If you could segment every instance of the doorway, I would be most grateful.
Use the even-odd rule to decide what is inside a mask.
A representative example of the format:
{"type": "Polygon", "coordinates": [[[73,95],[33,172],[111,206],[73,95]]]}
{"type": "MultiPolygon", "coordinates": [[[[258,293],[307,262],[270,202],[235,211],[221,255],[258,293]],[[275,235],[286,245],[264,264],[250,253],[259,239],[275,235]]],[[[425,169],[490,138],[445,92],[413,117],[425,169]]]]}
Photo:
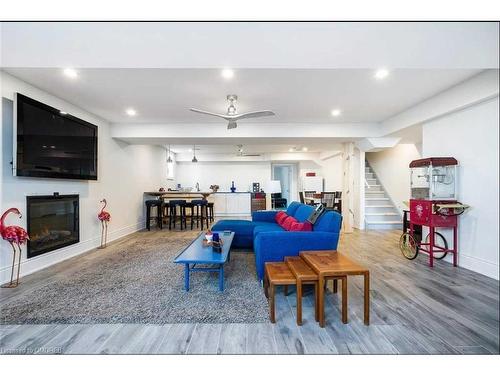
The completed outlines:
{"type": "Polygon", "coordinates": [[[287,206],[293,200],[295,200],[296,192],[296,187],[295,189],[296,182],[296,178],[295,174],[296,164],[272,164],[272,180],[279,180],[281,185],[281,197],[287,199],[287,206]]]}

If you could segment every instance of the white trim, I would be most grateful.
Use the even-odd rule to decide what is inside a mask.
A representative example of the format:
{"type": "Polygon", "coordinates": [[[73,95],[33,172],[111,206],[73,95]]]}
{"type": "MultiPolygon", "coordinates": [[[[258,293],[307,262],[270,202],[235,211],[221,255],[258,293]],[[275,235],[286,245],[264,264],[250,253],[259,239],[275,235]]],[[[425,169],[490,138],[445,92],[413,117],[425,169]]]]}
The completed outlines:
{"type": "MultiPolygon", "coordinates": [[[[21,277],[26,276],[33,273],[73,257],[97,248],[100,244],[100,237],[95,237],[64,248],[59,249],[33,258],[21,260],[21,277]]],[[[141,221],[134,224],[109,232],[108,237],[110,242],[130,234],[138,231],[144,228],[144,222],[141,221]]],[[[8,282],[10,279],[11,266],[10,265],[0,268],[0,283],[8,282]]],[[[26,252],[24,248],[22,252],[26,252]]]]}
{"type": "MultiPolygon", "coordinates": [[[[499,265],[480,258],[464,254],[460,254],[460,250],[458,256],[458,261],[459,267],[465,268],[497,280],[499,280],[499,265]]],[[[445,260],[451,263],[453,257],[448,256],[445,260]]]]}
{"type": "Polygon", "coordinates": [[[386,136],[411,126],[428,122],[489,100],[499,96],[499,84],[498,86],[499,72],[495,69],[488,69],[455,86],[421,102],[398,114],[388,119],[384,120],[381,124],[381,135],[386,136]]]}
{"type": "Polygon", "coordinates": [[[18,132],[17,123],[17,115],[18,93],[16,92],[14,93],[13,108],[13,133],[12,142],[13,146],[11,172],[13,176],[17,176],[17,130],[18,132]]]}
{"type": "MultiPolygon", "coordinates": [[[[498,264],[473,256],[464,254],[459,251],[458,254],[458,267],[470,270],[479,273],[483,275],[494,279],[499,280],[499,268],[498,264]]],[[[443,260],[451,264],[453,260],[452,255],[449,255],[443,260]]],[[[421,251],[419,254],[423,254],[425,257],[429,255],[421,251]]]]}

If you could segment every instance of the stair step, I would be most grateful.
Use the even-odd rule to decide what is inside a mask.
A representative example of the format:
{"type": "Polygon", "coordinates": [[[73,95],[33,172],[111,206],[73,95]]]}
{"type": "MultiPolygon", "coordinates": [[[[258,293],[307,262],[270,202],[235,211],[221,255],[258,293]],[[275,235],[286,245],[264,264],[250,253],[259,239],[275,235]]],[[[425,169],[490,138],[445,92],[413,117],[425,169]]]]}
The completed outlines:
{"type": "Polygon", "coordinates": [[[391,221],[376,222],[378,221],[373,221],[372,222],[368,222],[364,223],[366,224],[365,228],[368,230],[401,230],[403,225],[402,222],[398,222],[394,221],[390,222],[391,221]]]}
{"type": "Polygon", "coordinates": [[[364,215],[371,216],[388,216],[399,215],[399,213],[394,212],[390,213],[384,212],[380,212],[376,213],[367,213],[364,215]]]}
{"type": "Polygon", "coordinates": [[[374,197],[370,198],[365,198],[365,200],[387,200],[388,202],[389,198],[383,197],[378,197],[380,198],[374,197]]]}
{"type": "Polygon", "coordinates": [[[402,221],[398,221],[394,220],[392,221],[366,221],[366,224],[375,225],[381,224],[379,225],[386,224],[402,224],[402,221]]]}
{"type": "Polygon", "coordinates": [[[365,205],[365,208],[393,208],[393,206],[391,205],[365,205]]]}

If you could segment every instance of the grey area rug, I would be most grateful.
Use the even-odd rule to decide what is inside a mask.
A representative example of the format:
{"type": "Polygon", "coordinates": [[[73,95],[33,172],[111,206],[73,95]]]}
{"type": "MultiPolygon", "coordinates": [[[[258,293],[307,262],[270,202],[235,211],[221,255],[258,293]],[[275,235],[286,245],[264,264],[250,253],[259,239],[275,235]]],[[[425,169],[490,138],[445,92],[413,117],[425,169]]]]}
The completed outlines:
{"type": "Polygon", "coordinates": [[[68,261],[68,269],[64,269],[47,283],[32,287],[27,286],[26,291],[8,299],[0,307],[0,324],[104,323],[252,323],[268,321],[268,305],[255,273],[254,254],[247,252],[232,252],[230,261],[225,268],[225,292],[218,291],[218,273],[192,273],[190,292],[185,292],[183,286],[183,266],[173,263],[174,257],[196,237],[197,232],[172,232],[164,231],[139,232],[105,248],[68,261]]]}

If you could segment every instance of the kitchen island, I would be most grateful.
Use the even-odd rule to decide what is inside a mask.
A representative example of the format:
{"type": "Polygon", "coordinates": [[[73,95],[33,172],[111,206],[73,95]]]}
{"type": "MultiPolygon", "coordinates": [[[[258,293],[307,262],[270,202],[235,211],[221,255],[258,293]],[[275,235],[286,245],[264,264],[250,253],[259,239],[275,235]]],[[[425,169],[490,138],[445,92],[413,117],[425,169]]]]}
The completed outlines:
{"type": "Polygon", "coordinates": [[[157,191],[151,191],[147,192],[144,192],[144,195],[148,195],[150,196],[168,200],[171,199],[184,199],[188,200],[197,199],[206,199],[214,192],[200,191],[161,191],[163,192],[157,191]]]}
{"type": "Polygon", "coordinates": [[[251,216],[251,192],[225,192],[189,191],[164,191],[162,192],[156,191],[143,192],[145,196],[155,197],[159,199],[169,200],[178,199],[189,201],[196,199],[206,199],[210,202],[214,202],[214,215],[219,217],[230,216],[251,216]]]}
{"type": "Polygon", "coordinates": [[[216,192],[211,195],[210,200],[214,202],[214,210],[215,216],[251,216],[251,192],[216,192]]]}

